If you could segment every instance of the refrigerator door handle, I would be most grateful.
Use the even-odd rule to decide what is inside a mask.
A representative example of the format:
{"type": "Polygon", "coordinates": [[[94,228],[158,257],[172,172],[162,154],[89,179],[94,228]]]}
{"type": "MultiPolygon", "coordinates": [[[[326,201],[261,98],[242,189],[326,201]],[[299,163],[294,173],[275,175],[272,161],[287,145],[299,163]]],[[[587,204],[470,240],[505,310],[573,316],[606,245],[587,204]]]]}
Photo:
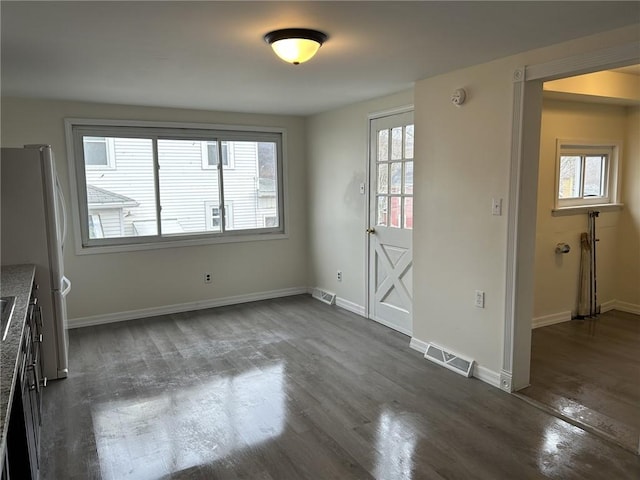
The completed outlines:
{"type": "Polygon", "coordinates": [[[58,178],[56,175],[56,190],[59,197],[62,214],[62,233],[60,241],[61,248],[65,247],[64,246],[67,232],[67,215],[64,195],[58,178]]]}
{"type": "Polygon", "coordinates": [[[61,292],[62,297],[64,297],[70,292],[71,288],[71,283],[69,279],[65,276],[63,276],[62,279],[63,288],[61,292]]]}

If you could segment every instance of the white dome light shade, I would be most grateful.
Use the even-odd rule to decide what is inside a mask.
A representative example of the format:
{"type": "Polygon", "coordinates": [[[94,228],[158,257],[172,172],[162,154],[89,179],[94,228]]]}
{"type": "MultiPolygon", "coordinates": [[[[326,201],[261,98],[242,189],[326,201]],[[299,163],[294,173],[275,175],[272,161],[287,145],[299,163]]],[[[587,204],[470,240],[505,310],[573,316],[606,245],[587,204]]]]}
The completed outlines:
{"type": "Polygon", "coordinates": [[[284,29],[271,32],[265,35],[265,41],[270,44],[276,55],[286,62],[291,63],[296,65],[310,60],[317,52],[320,47],[328,37],[324,33],[312,30],[302,29],[284,29]]]}

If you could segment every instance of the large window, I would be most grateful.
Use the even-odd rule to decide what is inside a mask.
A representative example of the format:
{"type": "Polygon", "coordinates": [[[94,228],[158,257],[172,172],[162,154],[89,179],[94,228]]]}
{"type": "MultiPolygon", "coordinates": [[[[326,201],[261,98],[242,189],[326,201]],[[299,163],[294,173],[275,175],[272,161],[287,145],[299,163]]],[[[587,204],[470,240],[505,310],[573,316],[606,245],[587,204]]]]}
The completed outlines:
{"type": "Polygon", "coordinates": [[[556,209],[586,206],[615,204],[616,200],[617,172],[617,153],[618,147],[614,145],[599,145],[582,142],[568,142],[559,140],[557,150],[556,195],[556,209]]]}
{"type": "Polygon", "coordinates": [[[72,164],[76,177],[76,198],[82,248],[86,251],[102,251],[101,247],[124,250],[177,242],[200,243],[268,238],[284,233],[282,131],[266,131],[239,129],[232,130],[197,128],[168,128],[161,124],[102,125],[86,120],[67,120],[68,137],[72,143],[72,164]]]}

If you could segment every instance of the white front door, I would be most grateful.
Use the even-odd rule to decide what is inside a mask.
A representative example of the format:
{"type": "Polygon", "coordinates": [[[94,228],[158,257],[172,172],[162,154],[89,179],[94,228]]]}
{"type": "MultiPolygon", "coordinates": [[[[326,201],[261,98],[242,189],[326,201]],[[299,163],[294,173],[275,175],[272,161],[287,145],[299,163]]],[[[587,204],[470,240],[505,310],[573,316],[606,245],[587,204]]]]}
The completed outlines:
{"type": "Polygon", "coordinates": [[[369,290],[368,310],[370,318],[405,334],[412,335],[412,252],[414,136],[413,111],[377,118],[370,121],[370,184],[369,193],[370,209],[368,234],[369,242],[369,270],[368,274],[369,290]]]}

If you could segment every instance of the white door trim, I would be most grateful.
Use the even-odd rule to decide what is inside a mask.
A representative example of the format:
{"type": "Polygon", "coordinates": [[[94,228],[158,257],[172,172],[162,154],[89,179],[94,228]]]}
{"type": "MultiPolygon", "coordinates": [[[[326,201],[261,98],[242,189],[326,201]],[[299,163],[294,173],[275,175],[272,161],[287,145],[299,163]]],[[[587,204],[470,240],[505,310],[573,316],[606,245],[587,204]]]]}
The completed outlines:
{"type": "Polygon", "coordinates": [[[531,326],[533,310],[533,254],[535,243],[538,166],[539,162],[540,122],[542,99],[542,85],[544,81],[639,63],[637,41],[549,62],[519,68],[514,73],[514,100],[512,126],[506,271],[505,320],[503,346],[503,356],[500,385],[503,390],[516,391],[529,385],[530,363],[531,326]]]}

